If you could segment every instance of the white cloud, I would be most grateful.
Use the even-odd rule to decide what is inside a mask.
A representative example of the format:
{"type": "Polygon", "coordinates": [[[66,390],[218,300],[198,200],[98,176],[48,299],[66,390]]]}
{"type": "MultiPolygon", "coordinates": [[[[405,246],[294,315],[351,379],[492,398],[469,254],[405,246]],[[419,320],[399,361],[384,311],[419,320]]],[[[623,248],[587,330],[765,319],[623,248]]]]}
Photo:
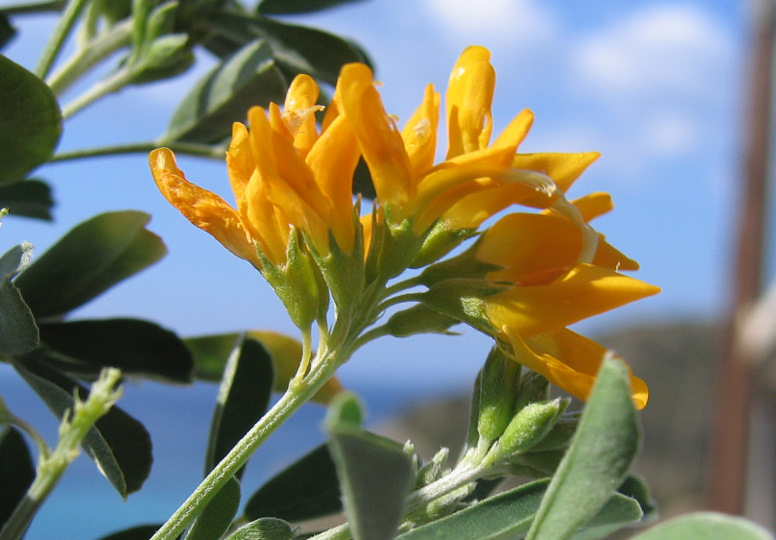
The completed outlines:
{"type": "Polygon", "coordinates": [[[459,37],[475,41],[486,38],[491,46],[497,41],[513,43],[518,42],[530,42],[546,39],[554,35],[557,24],[552,14],[539,3],[531,0],[486,0],[475,2],[468,0],[425,0],[426,8],[431,11],[431,19],[459,37]]]}
{"type": "Polygon", "coordinates": [[[734,48],[729,31],[711,17],[708,12],[696,7],[677,4],[665,4],[645,8],[599,33],[591,34],[579,40],[573,52],[573,62],[581,82],[593,91],[612,93],[668,92],[694,96],[713,92],[717,81],[714,76],[730,62],[734,48]]]}

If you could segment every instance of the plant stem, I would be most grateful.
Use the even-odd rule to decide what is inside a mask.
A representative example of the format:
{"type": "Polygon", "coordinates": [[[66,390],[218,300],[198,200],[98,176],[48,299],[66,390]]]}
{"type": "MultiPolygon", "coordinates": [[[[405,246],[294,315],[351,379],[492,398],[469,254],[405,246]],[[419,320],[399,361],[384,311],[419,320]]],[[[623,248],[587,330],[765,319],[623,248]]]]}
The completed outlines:
{"type": "Polygon", "coordinates": [[[109,94],[116,92],[130,83],[140,70],[142,70],[141,64],[134,64],[120,69],[111,76],[98,82],[83,94],[62,108],[63,119],[67,119],[99,99],[109,94]]]}
{"type": "Polygon", "coordinates": [[[196,143],[152,141],[85,149],[56,153],[49,162],[61,162],[85,158],[126,154],[147,153],[162,146],[166,147],[177,153],[216,159],[223,159],[225,151],[224,147],[196,143]]]}
{"type": "Polygon", "coordinates": [[[56,58],[61,50],[63,44],[77,20],[83,8],[85,7],[89,0],[71,0],[67,5],[52,34],[44,49],[43,53],[35,70],[36,75],[44,80],[56,58]]]}
{"type": "Polygon", "coordinates": [[[62,66],[47,79],[47,83],[55,95],[60,95],[66,90],[80,77],[86,73],[103,60],[120,49],[131,44],[132,30],[132,20],[127,20],[114,26],[92,41],[86,46],[82,47],[62,66]]]}
{"type": "Polygon", "coordinates": [[[279,400],[251,429],[213,469],[180,507],[154,535],[150,540],[172,540],[190,524],[204,508],[210,499],[217,494],[226,482],[242,467],[261,444],[286,420],[302,405],[312,397],[334,373],[337,368],[348,358],[334,352],[313,367],[309,375],[299,385],[283,394],[279,400]]]}
{"type": "Polygon", "coordinates": [[[59,11],[65,3],[61,0],[50,0],[36,3],[37,4],[24,4],[12,5],[0,8],[0,13],[7,16],[40,12],[59,11]]]}

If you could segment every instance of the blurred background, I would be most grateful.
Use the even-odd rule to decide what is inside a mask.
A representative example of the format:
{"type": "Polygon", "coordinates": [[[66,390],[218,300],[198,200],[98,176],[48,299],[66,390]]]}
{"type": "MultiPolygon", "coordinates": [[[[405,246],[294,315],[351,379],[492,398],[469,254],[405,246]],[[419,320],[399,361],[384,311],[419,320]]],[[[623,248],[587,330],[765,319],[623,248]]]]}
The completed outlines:
{"type": "MultiPolygon", "coordinates": [[[[387,112],[408,119],[430,81],[443,93],[451,67],[464,47],[477,43],[490,48],[497,79],[493,110],[496,134],[523,108],[533,109],[537,120],[519,151],[602,152],[602,156],[574,186],[571,198],[595,191],[611,192],[616,210],[595,223],[611,243],[642,264],[635,277],[662,287],[660,294],[575,327],[618,351],[651,387],[650,405],[643,412],[646,446],[637,468],[646,476],[665,515],[708,507],[712,462],[712,417],[719,403],[717,370],[726,350],[738,239],[738,206],[745,188],[754,29],[767,17],[766,3],[721,1],[510,0],[363,0],[311,15],[286,19],[353,38],[372,56],[387,112]]],[[[185,336],[267,327],[295,336],[295,329],[261,276],[187,221],[156,192],[144,155],[135,155],[49,165],[37,172],[53,186],[58,204],[53,225],[6,216],[0,236],[2,251],[24,240],[34,244],[39,255],[75,224],[106,210],[137,209],[153,215],[150,229],[163,238],[170,252],[161,262],[77,311],[77,317],[135,316],[153,320],[185,336]]],[[[27,538],[46,538],[51,530],[73,531],[73,537],[94,538],[138,521],[164,521],[198,482],[216,388],[210,384],[180,389],[147,383],[129,386],[120,405],[147,425],[154,439],[156,463],[146,487],[123,503],[86,458],[77,461],[34,523],[27,538]],[[81,487],[84,505],[65,484],[81,487]]],[[[457,444],[450,436],[465,429],[470,388],[490,346],[487,338],[464,329],[461,336],[382,340],[360,351],[340,372],[344,385],[363,395],[372,428],[429,443],[428,449],[457,444]]],[[[203,53],[192,70],[174,81],[129,88],[69,120],[59,150],[153,139],[162,133],[180,97],[212,64],[203,53]]],[[[246,482],[255,484],[323,439],[319,424],[324,410],[310,405],[257,454],[249,467],[246,482]]],[[[763,525],[773,528],[773,449],[766,429],[746,451],[763,454],[750,469],[766,485],[749,489],[744,510],[763,525]]],[[[0,366],[0,392],[9,406],[53,438],[57,423],[7,366],[0,366]]],[[[38,16],[14,19],[20,33],[4,54],[26,67],[34,66],[56,17],[38,16]]],[[[178,163],[192,181],[226,196],[229,191],[223,162],[181,156],[178,163]]],[[[758,286],[773,274],[773,263],[766,255],[758,286]]]]}

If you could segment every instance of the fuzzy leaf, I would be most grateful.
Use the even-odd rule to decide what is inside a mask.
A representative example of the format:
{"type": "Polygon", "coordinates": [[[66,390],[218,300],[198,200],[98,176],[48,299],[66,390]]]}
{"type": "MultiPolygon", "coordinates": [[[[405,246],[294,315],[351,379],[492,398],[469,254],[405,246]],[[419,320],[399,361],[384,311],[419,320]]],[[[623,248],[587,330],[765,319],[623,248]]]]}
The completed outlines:
{"type": "Polygon", "coordinates": [[[772,540],[773,536],[757,525],[742,518],[711,512],[700,512],[678,517],[658,525],[645,532],[633,537],[633,540],[681,540],[692,539],[715,540],[772,540]]]}
{"type": "Polygon", "coordinates": [[[50,355],[64,355],[63,361],[71,364],[65,371],[77,375],[96,376],[104,366],[120,368],[124,374],[181,383],[190,383],[193,366],[192,356],[188,349],[174,333],[150,322],[136,319],[121,318],[101,320],[82,320],[70,322],[42,324],[40,328],[41,340],[52,349],[50,355]]]}
{"type": "Polygon", "coordinates": [[[31,171],[50,159],[58,143],[62,129],[62,117],[56,98],[47,85],[38,77],[4,56],[0,55],[0,134],[0,186],[21,180],[31,171]]]}
{"type": "Polygon", "coordinates": [[[640,448],[641,436],[640,422],[632,401],[627,367],[613,356],[607,356],[604,360],[572,443],[556,472],[538,511],[536,517],[526,538],[530,540],[560,539],[569,537],[588,522],[604,505],[623,481],[640,448]]]}
{"type": "MultiPolygon", "coordinates": [[[[150,437],[142,424],[114,405],[106,415],[99,419],[84,440],[83,445],[85,451],[96,463],[101,471],[122,497],[139,490],[150,472],[152,460],[150,437]]],[[[13,361],[14,368],[59,419],[74,406],[73,394],[75,390],[83,401],[88,397],[88,390],[69,378],[45,365],[45,358],[39,351],[13,361]]]]}
{"type": "Polygon", "coordinates": [[[16,278],[15,283],[38,320],[62,315],[84,304],[117,283],[156,262],[167,252],[160,238],[144,228],[150,218],[147,214],[136,211],[120,211],[101,214],[76,226],[16,278]]]}
{"type": "MultiPolygon", "coordinates": [[[[273,371],[272,362],[268,354],[257,341],[250,339],[240,339],[234,347],[224,370],[218,397],[211,424],[205,467],[206,475],[219,462],[265,413],[269,404],[273,383],[273,371]]],[[[236,475],[238,479],[242,473],[242,469],[236,475]]]]}
{"type": "Polygon", "coordinates": [[[230,136],[233,122],[244,119],[249,107],[256,105],[267,105],[270,101],[282,102],[287,87],[285,79],[275,64],[270,47],[262,39],[257,39],[245,45],[204,77],[184,98],[173,115],[167,132],[163,137],[163,141],[181,141],[205,143],[217,143],[230,136]]]}
{"type": "Polygon", "coordinates": [[[293,522],[298,522],[341,512],[342,506],[335,466],[327,445],[321,445],[310,452],[269,480],[248,500],[244,512],[246,519],[255,520],[266,516],[270,516],[293,522]]]}
{"type": "Polygon", "coordinates": [[[53,219],[51,211],[54,204],[49,185],[39,180],[28,179],[28,180],[0,187],[0,208],[8,208],[10,215],[39,219],[49,221],[53,219]]]}
{"type": "Polygon", "coordinates": [[[241,527],[224,540],[292,540],[295,536],[293,530],[289,524],[282,520],[274,518],[262,518],[241,527]]]}
{"type": "Polygon", "coordinates": [[[28,448],[21,433],[15,427],[8,427],[0,430],[0,486],[0,530],[24,496],[35,477],[35,468],[28,448]]]}

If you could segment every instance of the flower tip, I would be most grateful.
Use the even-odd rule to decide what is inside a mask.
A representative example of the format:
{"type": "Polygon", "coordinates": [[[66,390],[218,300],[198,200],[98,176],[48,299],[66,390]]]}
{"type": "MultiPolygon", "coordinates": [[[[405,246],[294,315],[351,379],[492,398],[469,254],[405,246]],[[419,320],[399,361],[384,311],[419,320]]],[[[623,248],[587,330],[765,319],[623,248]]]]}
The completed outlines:
{"type": "Polygon", "coordinates": [[[150,152],[149,157],[149,164],[153,172],[156,173],[157,171],[162,172],[177,171],[178,169],[174,154],[169,148],[161,147],[150,152]]]}

